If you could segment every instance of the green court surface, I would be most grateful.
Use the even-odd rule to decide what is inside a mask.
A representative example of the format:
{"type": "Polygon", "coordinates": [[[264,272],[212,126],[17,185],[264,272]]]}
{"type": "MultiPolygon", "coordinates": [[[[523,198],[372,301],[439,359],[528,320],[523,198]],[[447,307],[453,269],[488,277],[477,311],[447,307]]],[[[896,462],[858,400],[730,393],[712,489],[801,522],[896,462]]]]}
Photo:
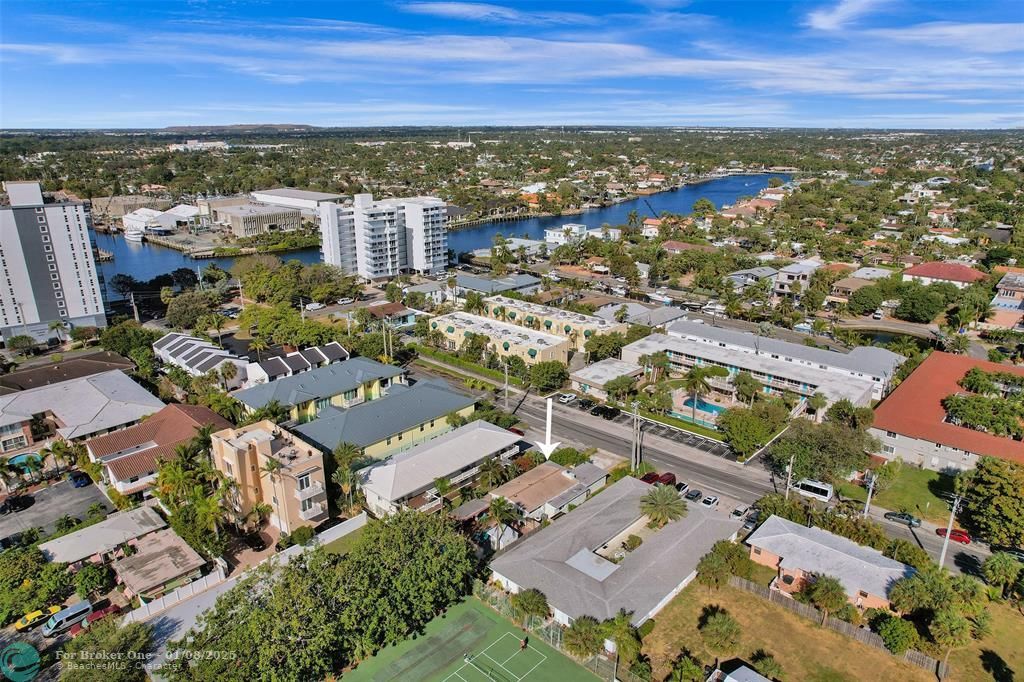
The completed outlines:
{"type": "Polygon", "coordinates": [[[522,648],[523,631],[475,598],[470,598],[448,611],[444,618],[436,618],[427,625],[425,634],[381,651],[375,656],[344,675],[344,679],[356,682],[575,682],[594,682],[597,677],[533,635],[529,635],[527,646],[522,648]]]}

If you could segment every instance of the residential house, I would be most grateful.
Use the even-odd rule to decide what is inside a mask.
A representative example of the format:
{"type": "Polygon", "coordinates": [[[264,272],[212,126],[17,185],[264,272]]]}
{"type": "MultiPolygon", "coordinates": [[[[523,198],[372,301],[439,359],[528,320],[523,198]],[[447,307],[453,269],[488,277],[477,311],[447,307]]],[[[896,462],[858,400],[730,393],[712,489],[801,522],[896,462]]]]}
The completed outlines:
{"type": "Polygon", "coordinates": [[[833,283],[829,295],[825,300],[838,303],[847,303],[850,297],[855,291],[868,286],[872,286],[874,282],[870,280],[857,278],[852,276],[840,279],[833,283]]]}
{"type": "Polygon", "coordinates": [[[273,357],[257,362],[250,362],[246,367],[245,373],[246,379],[244,388],[266,383],[343,361],[349,359],[349,353],[337,342],[331,342],[321,346],[316,346],[292,352],[280,357],[273,357]]]}
{"type": "Polygon", "coordinates": [[[423,294],[426,300],[436,306],[447,300],[448,288],[446,283],[442,281],[431,281],[423,284],[410,286],[403,288],[403,295],[407,296],[412,293],[419,293],[423,294]]]}
{"type": "Polygon", "coordinates": [[[420,380],[413,385],[395,384],[380,399],[346,408],[335,406],[324,408],[316,418],[295,428],[296,433],[329,454],[342,442],[360,448],[365,456],[380,459],[436,437],[452,429],[448,416],[454,413],[466,419],[475,411],[475,398],[456,392],[443,380],[420,380]]]}
{"type": "Polygon", "coordinates": [[[515,356],[523,360],[527,365],[547,361],[556,361],[567,363],[572,344],[568,338],[502,321],[468,313],[458,312],[434,318],[430,323],[430,328],[444,336],[446,348],[451,351],[459,350],[467,341],[475,336],[487,337],[486,349],[502,358],[515,356]]]}
{"type": "Polygon", "coordinates": [[[42,365],[14,371],[0,376],[0,394],[5,394],[32,389],[57,383],[82,378],[112,370],[132,371],[135,367],[134,362],[116,353],[105,351],[99,351],[42,365]]]}
{"type": "Polygon", "coordinates": [[[126,555],[126,547],[134,547],[140,538],[166,527],[167,523],[153,507],[142,506],[136,508],[112,514],[102,521],[40,544],[39,549],[48,561],[67,564],[72,567],[79,567],[87,563],[103,564],[126,555]]]}
{"type": "Polygon", "coordinates": [[[916,282],[926,285],[942,282],[951,284],[959,289],[966,288],[972,284],[986,279],[986,274],[968,266],[956,263],[934,262],[927,262],[905,269],[902,278],[904,282],[916,282]]]}
{"type": "Polygon", "coordinates": [[[235,485],[226,503],[236,524],[247,524],[254,519],[254,513],[264,506],[270,511],[267,518],[270,524],[284,533],[291,533],[300,527],[316,525],[327,519],[326,479],[322,453],[315,447],[267,419],[248,425],[219,431],[211,435],[211,455],[215,468],[234,481],[235,485]]]}
{"type": "Polygon", "coordinates": [[[896,581],[914,574],[914,568],[884,556],[881,552],[813,526],[809,527],[772,515],[744,541],[750,548],[750,557],[753,562],[776,569],[778,574],[772,585],[783,592],[790,594],[802,591],[819,576],[830,576],[838,579],[846,591],[849,602],[859,608],[889,609],[889,594],[896,581]]]}
{"type": "Polygon", "coordinates": [[[250,412],[260,409],[274,402],[289,410],[290,420],[302,423],[316,417],[319,412],[331,406],[348,407],[382,397],[393,384],[405,382],[405,369],[361,357],[355,357],[339,362],[236,391],[231,394],[250,412]]]}
{"type": "Polygon", "coordinates": [[[583,314],[503,296],[493,296],[485,300],[484,313],[494,319],[541,331],[570,339],[575,350],[584,351],[586,342],[596,334],[624,333],[629,329],[627,324],[583,314]]]}
{"type": "Polygon", "coordinates": [[[442,501],[434,481],[445,479],[454,491],[472,484],[477,478],[480,466],[485,461],[498,458],[504,465],[518,453],[520,436],[482,420],[477,420],[413,447],[360,471],[360,489],[365,497],[367,509],[380,518],[407,509],[413,509],[423,512],[433,512],[441,509],[442,501]]]}
{"type": "Polygon", "coordinates": [[[491,563],[492,579],[514,594],[533,587],[544,593],[556,621],[566,626],[581,616],[591,616],[600,621],[615,617],[622,609],[631,614],[631,622],[635,627],[652,618],[696,576],[697,561],[719,540],[734,538],[741,524],[721,513],[693,505],[686,516],[659,529],[649,529],[647,517],[640,511],[640,501],[652,488],[632,477],[626,477],[496,557],[491,563]],[[642,538],[641,545],[629,553],[623,548],[630,534],[642,538]]]}
{"type": "Polygon", "coordinates": [[[135,543],[135,553],[114,562],[111,566],[117,583],[123,586],[124,596],[129,599],[138,597],[141,603],[145,604],[201,577],[206,561],[172,529],[165,529],[143,536],[135,543]]]}
{"type": "Polygon", "coordinates": [[[800,294],[808,289],[812,275],[822,264],[816,261],[804,260],[787,265],[779,270],[775,279],[774,291],[777,296],[792,296],[799,297],[800,294]]]}
{"type": "Polygon", "coordinates": [[[385,322],[393,328],[398,329],[407,328],[413,326],[416,320],[416,314],[411,310],[399,302],[380,302],[369,305],[366,309],[377,322],[385,322]]]}
{"type": "Polygon", "coordinates": [[[245,370],[248,362],[216,344],[200,338],[173,332],[158,339],[152,346],[155,356],[164,363],[179,367],[193,377],[203,376],[209,373],[221,373],[223,365],[230,364],[236,367],[234,376],[229,380],[223,380],[229,390],[241,386],[246,380],[245,370]]]}
{"type": "Polygon", "coordinates": [[[489,495],[493,498],[504,498],[517,507],[524,518],[539,521],[556,517],[577,506],[606,484],[608,475],[606,471],[588,462],[569,469],[550,461],[547,461],[492,490],[489,495]]]}
{"type": "Polygon", "coordinates": [[[68,441],[84,439],[130,426],[163,408],[164,404],[119,369],[0,396],[0,452],[11,453],[31,447],[38,448],[56,435],[68,441]]]}
{"type": "Polygon", "coordinates": [[[771,280],[778,274],[778,270],[767,265],[748,269],[735,271],[726,275],[726,279],[730,280],[733,284],[734,289],[741,291],[764,280],[771,280]]]}
{"type": "Polygon", "coordinates": [[[635,380],[641,377],[644,371],[640,365],[615,358],[608,358],[577,370],[570,375],[571,387],[575,390],[588,396],[592,396],[600,400],[607,400],[609,397],[606,386],[610,382],[625,376],[635,380]]]}
{"type": "Polygon", "coordinates": [[[586,225],[582,224],[569,223],[557,228],[549,228],[545,230],[545,242],[552,247],[556,247],[561,245],[579,242],[586,238],[589,229],[586,225]]]}
{"type": "Polygon", "coordinates": [[[217,430],[229,427],[231,423],[205,406],[172,404],[165,407],[138,424],[110,433],[88,439],[85,444],[90,460],[99,463],[102,467],[104,482],[124,496],[147,492],[155,481],[159,462],[175,459],[177,447],[190,442],[201,428],[209,426],[217,430]]]}
{"type": "Polygon", "coordinates": [[[667,240],[662,242],[661,246],[668,254],[673,255],[679,254],[688,251],[695,251],[712,252],[717,250],[714,246],[703,244],[695,244],[674,240],[667,240]]]}
{"type": "Polygon", "coordinates": [[[994,311],[992,315],[985,319],[981,326],[989,328],[999,328],[1014,329],[1021,326],[1024,315],[1024,273],[1008,272],[1002,276],[996,288],[996,293],[991,301],[994,311]]]}
{"type": "Polygon", "coordinates": [[[900,459],[906,463],[932,470],[954,472],[975,468],[980,456],[991,456],[1024,465],[1024,442],[1013,438],[1000,436],[957,423],[950,418],[943,404],[947,397],[969,393],[958,384],[971,368],[991,373],[1000,372],[1024,377],[1024,369],[1013,365],[995,363],[966,356],[935,351],[875,408],[875,418],[870,431],[881,443],[879,455],[889,460],[900,459]]]}

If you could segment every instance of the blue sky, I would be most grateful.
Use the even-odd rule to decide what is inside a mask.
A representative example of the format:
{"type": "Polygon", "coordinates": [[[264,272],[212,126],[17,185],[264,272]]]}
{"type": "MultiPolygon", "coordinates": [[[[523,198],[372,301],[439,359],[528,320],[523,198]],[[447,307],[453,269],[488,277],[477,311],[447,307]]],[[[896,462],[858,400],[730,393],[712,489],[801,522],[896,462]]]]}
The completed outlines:
{"type": "Polygon", "coordinates": [[[0,7],[0,127],[139,127],[268,122],[325,125],[533,125],[570,124],[979,128],[1024,126],[1024,0],[800,0],[667,0],[485,3],[369,0],[346,2],[222,2],[151,0],[129,2],[1,0],[0,7]]]}

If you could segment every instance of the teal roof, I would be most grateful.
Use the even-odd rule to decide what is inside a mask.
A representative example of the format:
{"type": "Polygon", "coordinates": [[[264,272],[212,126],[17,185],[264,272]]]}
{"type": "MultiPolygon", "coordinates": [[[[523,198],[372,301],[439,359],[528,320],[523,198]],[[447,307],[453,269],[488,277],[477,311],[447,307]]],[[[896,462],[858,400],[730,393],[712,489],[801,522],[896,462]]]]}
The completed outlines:
{"type": "Polygon", "coordinates": [[[389,388],[387,396],[345,409],[330,406],[322,410],[318,418],[292,429],[301,437],[326,452],[331,452],[339,443],[351,443],[360,447],[366,447],[433,419],[444,418],[450,413],[468,407],[476,403],[474,398],[455,391],[442,380],[417,381],[413,386],[396,384],[389,388]]]}
{"type": "Polygon", "coordinates": [[[287,408],[316,399],[333,397],[357,388],[364,383],[378,379],[395,377],[405,373],[405,369],[380,363],[366,358],[356,357],[348,360],[233,392],[232,396],[251,409],[259,409],[272,401],[276,401],[287,408]]]}

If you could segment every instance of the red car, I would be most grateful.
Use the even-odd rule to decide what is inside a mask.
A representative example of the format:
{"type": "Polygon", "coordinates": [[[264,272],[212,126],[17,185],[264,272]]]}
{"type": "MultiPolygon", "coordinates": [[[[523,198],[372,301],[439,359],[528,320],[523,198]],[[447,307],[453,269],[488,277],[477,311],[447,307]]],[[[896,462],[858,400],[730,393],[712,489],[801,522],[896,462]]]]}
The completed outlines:
{"type": "Polygon", "coordinates": [[[675,486],[676,482],[676,478],[675,473],[668,472],[661,474],[658,479],[657,483],[664,485],[675,486]]]}
{"type": "MultiPolygon", "coordinates": [[[[971,544],[971,539],[967,533],[962,530],[955,529],[949,532],[949,539],[956,542],[966,545],[971,544]]],[[[947,532],[947,528],[936,528],[936,534],[941,537],[945,537],[947,532]]]]}
{"type": "Polygon", "coordinates": [[[644,475],[641,479],[642,482],[649,484],[653,484],[658,482],[660,477],[656,472],[651,472],[644,475]]]}
{"type": "Polygon", "coordinates": [[[507,429],[507,430],[517,435],[521,436],[525,436],[525,432],[522,430],[518,428],[511,427],[507,429]]]}
{"type": "Polygon", "coordinates": [[[110,605],[102,609],[94,611],[83,621],[72,626],[68,633],[74,638],[81,634],[84,630],[92,624],[108,616],[118,614],[122,611],[119,605],[110,605]]]}

